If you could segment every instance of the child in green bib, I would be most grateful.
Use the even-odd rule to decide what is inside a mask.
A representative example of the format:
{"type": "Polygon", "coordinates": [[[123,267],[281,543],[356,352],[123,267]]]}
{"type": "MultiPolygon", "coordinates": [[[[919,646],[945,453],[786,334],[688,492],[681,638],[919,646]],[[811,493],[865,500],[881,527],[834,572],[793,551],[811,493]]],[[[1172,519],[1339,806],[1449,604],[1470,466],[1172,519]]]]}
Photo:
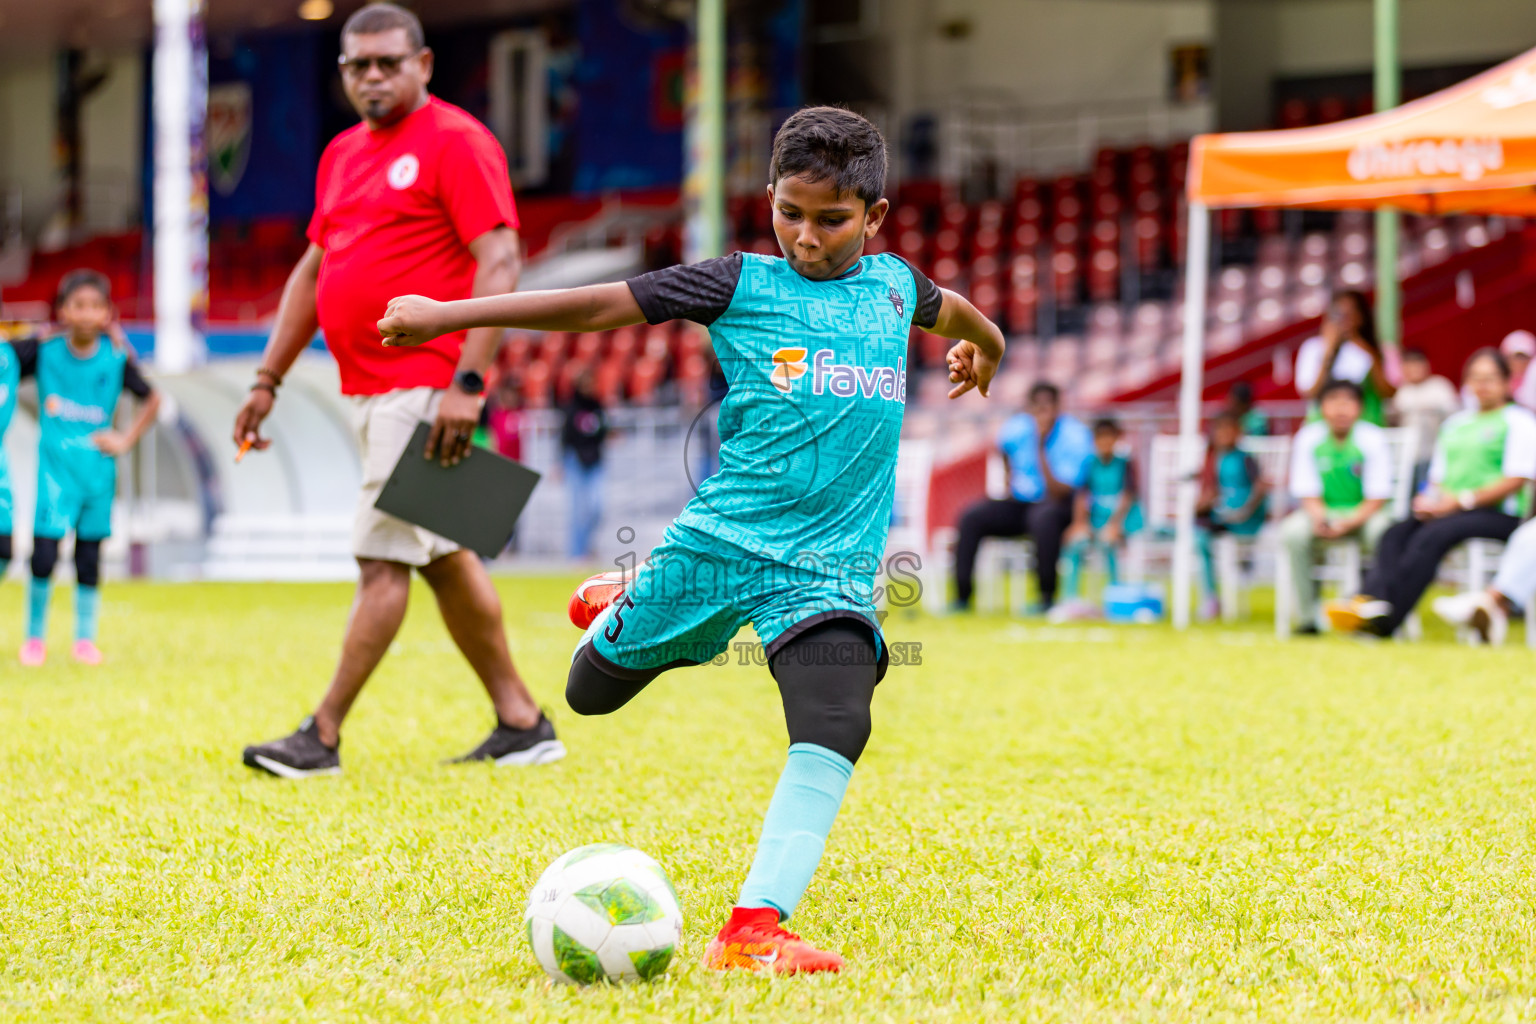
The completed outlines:
{"type": "Polygon", "coordinates": [[[1351,381],[1333,380],[1323,387],[1319,403],[1322,419],[1305,425],[1293,439],[1289,490],[1302,506],[1283,521],[1279,530],[1283,557],[1289,558],[1299,636],[1319,633],[1317,588],[1311,569],[1327,543],[1349,539],[1358,540],[1366,551],[1372,551],[1393,521],[1388,504],[1393,490],[1393,465],[1385,431],[1362,419],[1363,400],[1360,386],[1351,381]]]}

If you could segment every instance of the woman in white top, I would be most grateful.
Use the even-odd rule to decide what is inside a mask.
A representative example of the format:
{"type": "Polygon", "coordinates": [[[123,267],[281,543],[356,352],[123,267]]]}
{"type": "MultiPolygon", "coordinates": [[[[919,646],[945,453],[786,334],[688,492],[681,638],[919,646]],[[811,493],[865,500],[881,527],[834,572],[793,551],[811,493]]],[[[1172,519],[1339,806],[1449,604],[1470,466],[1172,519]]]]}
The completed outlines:
{"type": "Polygon", "coordinates": [[[1388,380],[1371,308],[1363,293],[1353,290],[1336,292],[1323,317],[1320,334],[1303,343],[1297,353],[1294,380],[1298,393],[1312,404],[1308,420],[1318,419],[1316,401],[1324,385],[1335,379],[1350,381],[1360,385],[1364,398],[1362,420],[1380,426],[1386,426],[1385,403],[1397,390],[1388,380]]]}

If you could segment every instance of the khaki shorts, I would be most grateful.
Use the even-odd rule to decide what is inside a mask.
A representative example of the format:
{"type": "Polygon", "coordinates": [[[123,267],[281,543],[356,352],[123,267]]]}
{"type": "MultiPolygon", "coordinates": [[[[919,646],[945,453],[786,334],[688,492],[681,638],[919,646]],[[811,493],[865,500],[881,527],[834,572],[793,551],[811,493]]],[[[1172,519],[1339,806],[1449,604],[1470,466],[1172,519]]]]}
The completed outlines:
{"type": "Polygon", "coordinates": [[[353,416],[362,463],[362,485],[353,526],[352,549],[356,558],[395,562],[420,567],[461,549],[459,545],[441,536],[376,509],[374,505],[382,489],[407,446],[418,423],[435,419],[443,394],[440,390],[425,387],[395,390],[376,395],[355,396],[353,416]]]}

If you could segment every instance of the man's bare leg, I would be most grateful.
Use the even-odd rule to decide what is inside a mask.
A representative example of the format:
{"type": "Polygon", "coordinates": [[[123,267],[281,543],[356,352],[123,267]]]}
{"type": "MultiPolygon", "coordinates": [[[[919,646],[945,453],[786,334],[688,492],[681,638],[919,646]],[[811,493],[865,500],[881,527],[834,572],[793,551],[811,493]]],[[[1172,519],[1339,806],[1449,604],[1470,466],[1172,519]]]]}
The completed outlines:
{"type": "Polygon", "coordinates": [[[360,576],[344,639],[341,656],[331,683],[314,716],[321,742],[333,747],[338,743],[340,726],[369,678],[384,656],[402,624],[408,606],[411,567],[402,563],[359,558],[360,576]]]}
{"type": "Polygon", "coordinates": [[[436,596],[440,612],[452,638],[481,681],[492,702],[500,722],[513,728],[530,729],[539,723],[540,711],[513,665],[506,640],[499,597],[484,567],[473,552],[461,550],[434,561],[420,570],[436,596]]]}

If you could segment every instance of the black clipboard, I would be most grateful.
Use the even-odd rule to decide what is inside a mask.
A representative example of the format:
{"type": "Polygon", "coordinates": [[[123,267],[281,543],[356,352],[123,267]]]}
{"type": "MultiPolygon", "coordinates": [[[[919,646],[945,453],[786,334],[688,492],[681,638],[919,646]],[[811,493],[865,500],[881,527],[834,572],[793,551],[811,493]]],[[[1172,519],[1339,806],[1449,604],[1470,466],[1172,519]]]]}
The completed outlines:
{"type": "Polygon", "coordinates": [[[423,457],[431,425],[421,422],[376,500],[376,509],[443,536],[489,560],[505,550],[519,517],[540,479],[540,474],[519,463],[484,448],[473,448],[470,455],[454,467],[444,467],[439,460],[423,457]]]}

